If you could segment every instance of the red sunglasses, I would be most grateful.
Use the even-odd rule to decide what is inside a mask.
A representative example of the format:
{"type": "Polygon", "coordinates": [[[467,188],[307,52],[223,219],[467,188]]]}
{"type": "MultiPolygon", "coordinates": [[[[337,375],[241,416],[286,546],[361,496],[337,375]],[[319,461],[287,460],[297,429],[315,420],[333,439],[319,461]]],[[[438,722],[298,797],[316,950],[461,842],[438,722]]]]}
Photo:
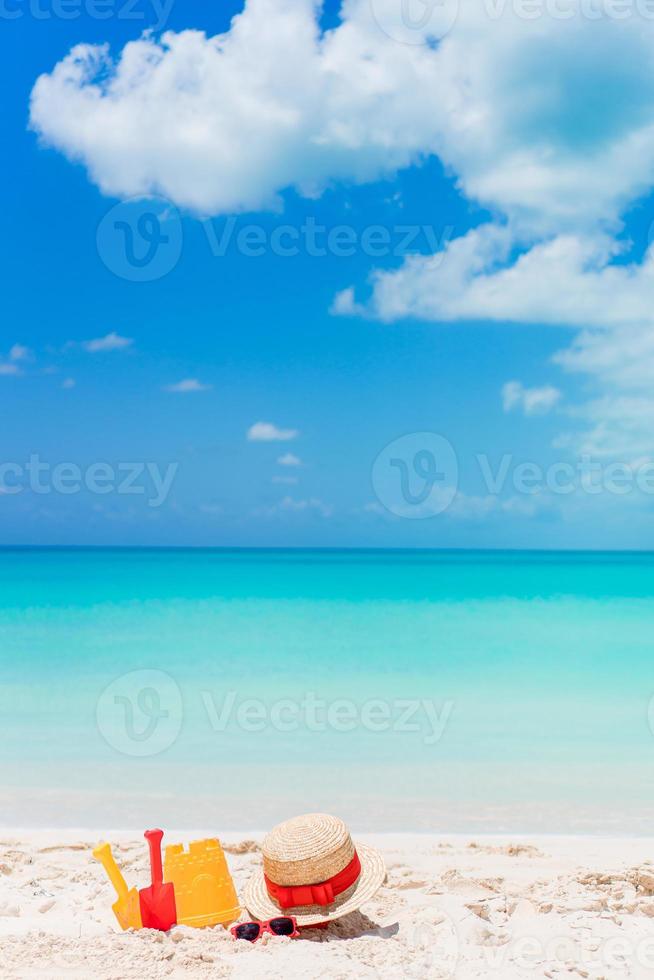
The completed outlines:
{"type": "Polygon", "coordinates": [[[230,928],[231,934],[237,939],[241,939],[251,942],[257,941],[265,932],[275,936],[284,936],[295,939],[299,934],[295,917],[287,916],[279,916],[263,922],[251,921],[240,923],[230,928]]]}

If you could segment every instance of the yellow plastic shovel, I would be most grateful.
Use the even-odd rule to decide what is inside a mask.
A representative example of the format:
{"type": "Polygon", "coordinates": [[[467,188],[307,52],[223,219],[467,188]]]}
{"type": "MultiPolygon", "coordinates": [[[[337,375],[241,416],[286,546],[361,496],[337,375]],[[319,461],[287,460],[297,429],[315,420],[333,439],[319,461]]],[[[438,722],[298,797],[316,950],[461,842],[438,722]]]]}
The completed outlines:
{"type": "Polygon", "coordinates": [[[117,893],[119,899],[111,906],[120,925],[123,930],[131,928],[138,929],[142,928],[142,922],[140,910],[139,894],[136,888],[129,889],[125,880],[115,861],[109,843],[104,843],[97,846],[93,851],[93,857],[100,862],[117,893]]]}

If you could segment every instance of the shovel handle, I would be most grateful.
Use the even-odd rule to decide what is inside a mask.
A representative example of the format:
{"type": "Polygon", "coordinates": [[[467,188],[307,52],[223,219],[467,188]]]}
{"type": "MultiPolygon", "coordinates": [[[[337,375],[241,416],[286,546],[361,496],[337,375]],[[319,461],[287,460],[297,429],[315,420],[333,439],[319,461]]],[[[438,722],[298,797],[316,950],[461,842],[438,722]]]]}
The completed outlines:
{"type": "Polygon", "coordinates": [[[152,886],[159,886],[163,884],[163,876],[161,850],[161,842],[164,834],[161,829],[145,830],[144,836],[148,842],[150,854],[151,874],[152,886]]]}
{"type": "Polygon", "coordinates": [[[105,871],[116,891],[119,899],[126,899],[128,894],[128,888],[124,878],[114,859],[109,843],[104,843],[97,846],[93,851],[93,857],[101,863],[105,871]]]}

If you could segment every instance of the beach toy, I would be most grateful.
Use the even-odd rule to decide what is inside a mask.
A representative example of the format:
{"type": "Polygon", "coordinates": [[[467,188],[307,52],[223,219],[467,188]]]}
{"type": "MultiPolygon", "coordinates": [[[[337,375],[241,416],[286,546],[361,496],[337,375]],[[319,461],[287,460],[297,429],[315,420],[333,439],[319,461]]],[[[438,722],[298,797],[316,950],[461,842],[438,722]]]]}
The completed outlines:
{"type": "Polygon", "coordinates": [[[174,885],[169,883],[164,884],[163,879],[161,853],[161,841],[163,837],[163,831],[159,829],[145,831],[144,835],[148,842],[150,853],[151,875],[151,886],[140,890],[140,908],[143,927],[166,931],[177,923],[177,918],[174,885]]]}
{"type": "Polygon", "coordinates": [[[181,844],[168,845],[165,851],[165,880],[172,883],[174,887],[178,923],[194,927],[203,927],[231,923],[239,917],[241,911],[233,882],[221,844],[216,838],[190,842],[188,853],[181,844]]]}
{"type": "Polygon", "coordinates": [[[139,894],[136,888],[129,889],[125,880],[115,861],[109,843],[104,843],[97,846],[93,851],[93,857],[101,863],[117,893],[118,899],[112,906],[113,911],[122,929],[126,930],[130,928],[138,929],[142,928],[139,894]]]}

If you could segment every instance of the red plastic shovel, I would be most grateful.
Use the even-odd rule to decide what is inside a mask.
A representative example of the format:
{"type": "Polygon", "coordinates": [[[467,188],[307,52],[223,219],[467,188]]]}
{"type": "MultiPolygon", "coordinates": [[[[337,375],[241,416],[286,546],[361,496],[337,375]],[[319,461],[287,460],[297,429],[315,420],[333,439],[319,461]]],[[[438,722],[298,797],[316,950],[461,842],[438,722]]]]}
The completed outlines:
{"type": "Polygon", "coordinates": [[[152,886],[140,890],[139,897],[143,927],[166,931],[176,924],[177,918],[174,888],[172,883],[163,884],[161,849],[161,843],[163,836],[163,831],[159,829],[145,831],[144,835],[149,843],[152,886]]]}

